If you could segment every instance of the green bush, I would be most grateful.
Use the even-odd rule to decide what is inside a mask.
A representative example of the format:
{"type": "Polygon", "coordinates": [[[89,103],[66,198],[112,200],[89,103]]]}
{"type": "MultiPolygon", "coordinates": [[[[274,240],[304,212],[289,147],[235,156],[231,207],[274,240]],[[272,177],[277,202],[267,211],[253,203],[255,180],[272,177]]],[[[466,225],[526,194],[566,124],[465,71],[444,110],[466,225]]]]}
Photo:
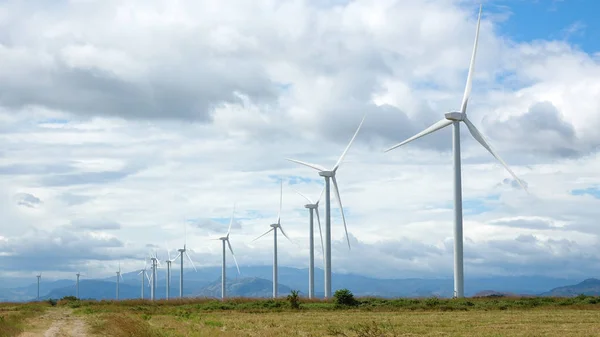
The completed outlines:
{"type": "Polygon", "coordinates": [[[340,289],[335,291],[334,295],[335,302],[337,305],[344,306],[354,306],[358,304],[358,303],[354,297],[353,293],[350,290],[346,289],[340,289]]]}
{"type": "Polygon", "coordinates": [[[292,309],[299,309],[300,307],[300,302],[299,291],[297,290],[291,290],[291,292],[287,297],[287,299],[292,309]]]}
{"type": "Polygon", "coordinates": [[[52,306],[56,306],[57,304],[57,300],[53,299],[48,299],[47,302],[49,304],[52,306]]]}

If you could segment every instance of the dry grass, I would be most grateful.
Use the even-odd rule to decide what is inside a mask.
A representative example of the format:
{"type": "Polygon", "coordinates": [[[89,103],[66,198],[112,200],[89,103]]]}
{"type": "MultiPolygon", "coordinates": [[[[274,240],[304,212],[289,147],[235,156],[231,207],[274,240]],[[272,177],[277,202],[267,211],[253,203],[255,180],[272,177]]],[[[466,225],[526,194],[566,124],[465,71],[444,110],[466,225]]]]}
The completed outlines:
{"type": "Polygon", "coordinates": [[[16,336],[24,331],[25,323],[27,319],[41,315],[49,305],[45,303],[30,303],[26,304],[16,303],[0,303],[0,337],[5,337],[16,336]]]}
{"type": "Polygon", "coordinates": [[[600,297],[579,297],[569,299],[537,298],[518,298],[446,300],[438,299],[400,299],[388,300],[372,298],[359,299],[359,306],[343,309],[328,301],[302,301],[302,310],[291,310],[285,300],[232,299],[224,302],[205,299],[190,299],[152,302],[139,300],[116,302],[110,301],[77,303],[78,312],[92,319],[93,332],[102,336],[314,336],[366,337],[371,336],[583,336],[595,336],[600,334],[600,297]]]}
{"type": "Polygon", "coordinates": [[[554,310],[534,309],[530,310],[451,312],[367,312],[356,310],[351,311],[313,312],[308,311],[267,313],[227,312],[197,313],[186,318],[170,315],[154,315],[145,319],[137,318],[135,314],[105,314],[99,317],[101,324],[97,325],[104,336],[272,336],[344,336],[348,337],[389,336],[590,336],[596,336],[600,331],[600,310],[578,310],[570,309],[554,310]]]}

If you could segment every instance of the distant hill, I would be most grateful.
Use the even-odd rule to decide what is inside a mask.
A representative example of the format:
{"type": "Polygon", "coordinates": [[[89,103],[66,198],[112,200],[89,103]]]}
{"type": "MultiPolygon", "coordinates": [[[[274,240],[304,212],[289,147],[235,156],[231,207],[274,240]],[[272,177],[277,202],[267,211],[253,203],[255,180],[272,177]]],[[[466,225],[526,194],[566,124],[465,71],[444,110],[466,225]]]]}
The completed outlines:
{"type": "Polygon", "coordinates": [[[477,293],[472,296],[475,297],[521,297],[523,296],[514,293],[508,292],[500,292],[492,290],[485,290],[477,293]]]}
{"type": "MultiPolygon", "coordinates": [[[[272,297],[273,285],[273,281],[260,278],[250,277],[251,278],[231,279],[227,279],[226,285],[227,295],[229,297],[252,297],[265,298],[272,297]]],[[[203,288],[198,294],[198,296],[220,298],[221,296],[221,277],[219,279],[203,288]]],[[[278,296],[286,296],[290,293],[291,289],[287,286],[280,283],[278,286],[278,296]]]]}
{"type": "MultiPolygon", "coordinates": [[[[332,278],[333,291],[343,288],[349,289],[357,296],[398,297],[451,297],[453,293],[453,280],[449,278],[427,279],[414,278],[396,279],[379,279],[360,275],[333,273],[332,278]]],[[[538,276],[506,276],[504,277],[466,278],[465,282],[466,296],[474,296],[481,292],[492,289],[496,292],[524,295],[536,295],[558,287],[562,287],[576,283],[572,280],[538,276]]],[[[184,269],[184,296],[189,297],[204,294],[213,294],[220,295],[220,282],[215,282],[221,275],[221,267],[207,267],[196,270],[184,269]],[[216,287],[211,293],[210,286],[216,287]]],[[[237,281],[240,295],[246,292],[250,296],[261,293],[253,291],[253,287],[260,287],[257,283],[249,285],[250,289],[243,289],[241,280],[255,278],[270,282],[263,287],[271,294],[272,266],[240,266],[241,276],[234,267],[227,270],[232,287],[237,281]]],[[[82,277],[80,288],[82,297],[86,297],[111,299],[115,297],[115,276],[95,280],[82,277]],[[102,283],[85,285],[91,281],[102,283]]],[[[279,270],[279,283],[289,288],[279,293],[285,293],[291,289],[299,290],[303,294],[308,294],[308,270],[281,266],[279,270]]],[[[36,298],[37,287],[34,276],[21,287],[0,288],[0,301],[28,301],[36,298]]],[[[40,286],[40,295],[45,298],[49,296],[56,298],[63,294],[70,295],[74,294],[75,284],[75,276],[73,279],[52,281],[43,277],[40,286]]],[[[136,271],[122,273],[124,279],[121,283],[121,298],[140,298],[141,275],[136,271]]],[[[166,285],[165,270],[160,269],[157,276],[157,298],[164,298],[166,293],[166,285]]],[[[179,297],[179,269],[174,265],[171,282],[171,297],[179,297]]],[[[315,292],[317,297],[323,297],[323,270],[316,268],[315,273],[315,292]]],[[[145,289],[146,297],[150,294],[146,283],[145,289]]],[[[236,288],[232,288],[228,293],[236,293],[236,288]]],[[[6,284],[15,284],[10,278],[6,284]]]]}
{"type": "MultiPolygon", "coordinates": [[[[96,280],[81,280],[79,286],[80,298],[85,299],[111,300],[116,298],[116,283],[96,280]]],[[[54,299],[59,299],[68,296],[76,296],[76,286],[74,282],[70,282],[73,283],[67,286],[54,289],[47,294],[39,298],[42,300],[53,298],[54,299]]],[[[120,299],[129,299],[138,298],[140,295],[140,288],[125,284],[119,284],[119,295],[120,299]]],[[[149,297],[149,289],[147,293],[149,297]]]]}
{"type": "Polygon", "coordinates": [[[555,288],[547,292],[542,293],[540,296],[561,297],[573,297],[581,294],[597,296],[600,295],[600,279],[591,278],[583,281],[578,284],[560,287],[555,288]]]}

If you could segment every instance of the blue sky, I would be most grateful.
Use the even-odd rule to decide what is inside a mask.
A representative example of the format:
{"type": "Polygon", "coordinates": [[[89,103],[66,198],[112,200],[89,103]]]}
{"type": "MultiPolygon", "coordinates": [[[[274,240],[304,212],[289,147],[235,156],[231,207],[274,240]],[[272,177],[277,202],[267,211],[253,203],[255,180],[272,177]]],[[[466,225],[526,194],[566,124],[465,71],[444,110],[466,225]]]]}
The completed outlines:
{"type": "Polygon", "coordinates": [[[498,0],[486,5],[484,11],[507,14],[508,18],[499,24],[500,33],[509,36],[517,42],[536,40],[565,40],[589,53],[594,53],[600,51],[600,23],[597,16],[600,11],[600,2],[592,0],[498,0]]]}

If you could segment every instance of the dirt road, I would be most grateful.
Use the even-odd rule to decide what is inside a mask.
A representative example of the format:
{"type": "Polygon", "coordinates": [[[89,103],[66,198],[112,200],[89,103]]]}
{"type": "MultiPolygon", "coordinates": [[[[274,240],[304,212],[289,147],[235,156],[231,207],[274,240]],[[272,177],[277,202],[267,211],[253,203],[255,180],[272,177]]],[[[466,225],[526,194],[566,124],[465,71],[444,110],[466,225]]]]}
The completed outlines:
{"type": "Polygon", "coordinates": [[[73,315],[72,309],[66,308],[51,308],[43,315],[30,320],[27,325],[26,331],[18,336],[23,337],[63,337],[72,336],[83,337],[88,336],[87,332],[88,328],[84,320],[80,317],[73,315]]]}

